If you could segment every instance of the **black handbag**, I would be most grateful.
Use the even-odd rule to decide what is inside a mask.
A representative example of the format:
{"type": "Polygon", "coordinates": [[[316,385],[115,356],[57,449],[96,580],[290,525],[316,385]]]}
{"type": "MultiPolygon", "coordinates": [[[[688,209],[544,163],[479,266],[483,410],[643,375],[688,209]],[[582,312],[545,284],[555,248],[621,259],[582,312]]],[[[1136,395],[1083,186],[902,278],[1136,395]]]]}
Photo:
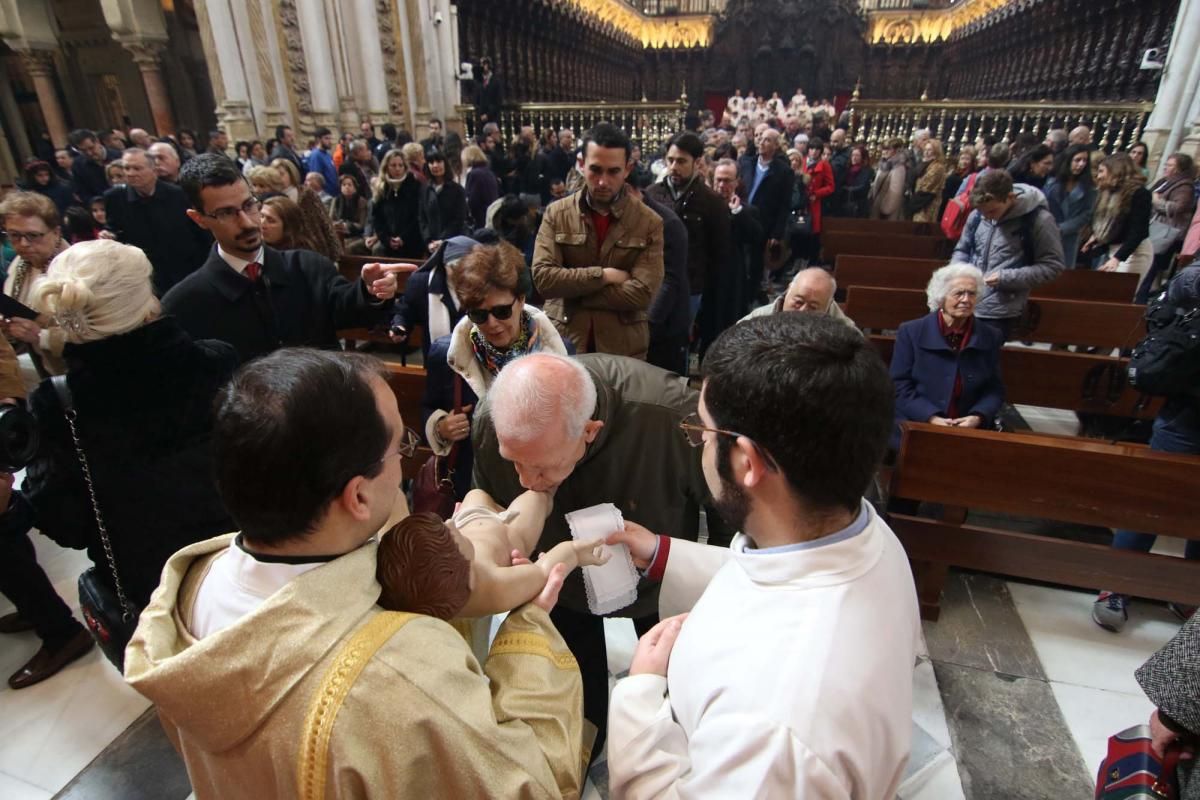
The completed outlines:
{"type": "MultiPolygon", "coordinates": [[[[432,454],[421,467],[413,483],[412,492],[413,499],[412,508],[413,513],[431,512],[443,519],[449,519],[458,501],[455,490],[454,477],[459,445],[455,442],[446,458],[432,454]]],[[[462,413],[462,379],[457,373],[454,377],[454,414],[462,413]]]]}
{"type": "Polygon", "coordinates": [[[52,377],[52,382],[68,423],[84,480],[87,487],[97,526],[114,586],[110,588],[92,567],[83,572],[77,580],[81,610],[87,627],[106,658],[122,673],[125,649],[136,628],[140,611],[126,596],[120,578],[110,538],[99,505],[87,458],[77,430],[77,416],[66,375],[52,377]]]}

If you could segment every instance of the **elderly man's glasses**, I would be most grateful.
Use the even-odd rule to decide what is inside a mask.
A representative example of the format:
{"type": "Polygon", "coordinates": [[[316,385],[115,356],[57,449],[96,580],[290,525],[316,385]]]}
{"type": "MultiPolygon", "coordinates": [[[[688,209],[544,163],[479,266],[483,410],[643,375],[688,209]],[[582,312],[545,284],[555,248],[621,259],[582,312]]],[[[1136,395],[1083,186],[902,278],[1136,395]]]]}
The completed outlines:
{"type": "Polygon", "coordinates": [[[10,232],[6,231],[1,235],[16,244],[22,242],[34,245],[41,241],[47,234],[46,232],[10,232]]]}
{"type": "Polygon", "coordinates": [[[398,455],[404,458],[413,458],[420,443],[420,437],[410,428],[406,428],[403,433],[400,442],[395,451],[387,454],[378,461],[382,463],[388,459],[398,455]]]}
{"type": "Polygon", "coordinates": [[[249,216],[254,216],[259,212],[262,206],[262,202],[254,196],[247,200],[239,207],[226,207],[220,208],[211,213],[207,212],[200,212],[205,216],[223,223],[231,222],[238,217],[238,215],[243,213],[249,216]]]}
{"type": "Polygon", "coordinates": [[[776,462],[764,448],[756,442],[743,434],[728,430],[708,427],[704,425],[698,414],[693,413],[687,416],[680,422],[679,426],[686,440],[691,447],[701,447],[704,443],[704,432],[710,432],[735,438],[747,438],[773,472],[777,468],[776,462]]]}
{"type": "Polygon", "coordinates": [[[487,322],[489,315],[500,321],[508,320],[512,317],[515,301],[504,305],[497,305],[490,308],[471,309],[466,312],[469,319],[477,325],[481,325],[487,322]]]}

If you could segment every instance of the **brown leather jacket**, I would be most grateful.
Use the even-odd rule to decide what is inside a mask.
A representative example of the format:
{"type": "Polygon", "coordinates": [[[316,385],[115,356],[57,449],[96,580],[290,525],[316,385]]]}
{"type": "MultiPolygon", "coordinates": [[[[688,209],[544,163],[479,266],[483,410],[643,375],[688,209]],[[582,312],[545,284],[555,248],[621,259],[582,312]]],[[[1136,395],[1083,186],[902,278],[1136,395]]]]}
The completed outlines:
{"type": "Polygon", "coordinates": [[[662,220],[643,203],[624,191],[611,207],[612,220],[603,245],[599,246],[584,190],[549,205],[537,237],[533,262],[533,276],[537,289],[546,300],[544,309],[563,337],[571,339],[578,353],[599,352],[645,359],[649,340],[647,311],[664,278],[662,220]],[[630,275],[621,285],[606,285],[601,274],[604,266],[623,270],[630,275]]]}

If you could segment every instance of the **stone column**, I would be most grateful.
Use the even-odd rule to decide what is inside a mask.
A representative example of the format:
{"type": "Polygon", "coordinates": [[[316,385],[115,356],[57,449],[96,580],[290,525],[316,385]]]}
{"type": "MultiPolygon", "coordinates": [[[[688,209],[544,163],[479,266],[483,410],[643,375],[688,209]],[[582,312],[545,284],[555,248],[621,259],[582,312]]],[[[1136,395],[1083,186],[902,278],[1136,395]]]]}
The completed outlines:
{"type": "Polygon", "coordinates": [[[118,40],[123,47],[130,52],[141,74],[158,136],[174,135],[176,128],[170,98],[162,73],[162,54],[166,43],[161,41],[147,40],[118,40]]]}
{"type": "Polygon", "coordinates": [[[1155,102],[1155,107],[1147,123],[1143,138],[1149,148],[1151,156],[1151,174],[1157,174],[1159,165],[1169,153],[1178,149],[1181,142],[1188,133],[1189,114],[1196,96],[1196,84],[1200,79],[1200,0],[1182,0],[1179,9],[1164,71],[1155,102]]]}
{"type": "Polygon", "coordinates": [[[49,50],[33,49],[19,52],[26,70],[32,79],[39,103],[51,140],[56,148],[66,147],[68,143],[68,129],[64,111],[60,102],[54,80],[55,69],[53,52],[49,50]]]}

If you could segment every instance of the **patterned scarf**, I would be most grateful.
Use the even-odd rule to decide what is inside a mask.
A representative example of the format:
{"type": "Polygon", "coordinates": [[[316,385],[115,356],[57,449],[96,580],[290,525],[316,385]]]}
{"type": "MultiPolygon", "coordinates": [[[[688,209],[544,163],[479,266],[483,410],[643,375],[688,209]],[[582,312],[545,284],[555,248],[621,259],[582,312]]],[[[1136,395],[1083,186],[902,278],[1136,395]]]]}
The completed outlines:
{"type": "Polygon", "coordinates": [[[506,349],[502,350],[489,343],[479,330],[477,325],[472,324],[470,331],[470,340],[475,358],[494,378],[503,367],[516,358],[541,349],[541,338],[540,331],[534,323],[532,315],[527,311],[522,311],[521,330],[517,339],[506,349]]]}

